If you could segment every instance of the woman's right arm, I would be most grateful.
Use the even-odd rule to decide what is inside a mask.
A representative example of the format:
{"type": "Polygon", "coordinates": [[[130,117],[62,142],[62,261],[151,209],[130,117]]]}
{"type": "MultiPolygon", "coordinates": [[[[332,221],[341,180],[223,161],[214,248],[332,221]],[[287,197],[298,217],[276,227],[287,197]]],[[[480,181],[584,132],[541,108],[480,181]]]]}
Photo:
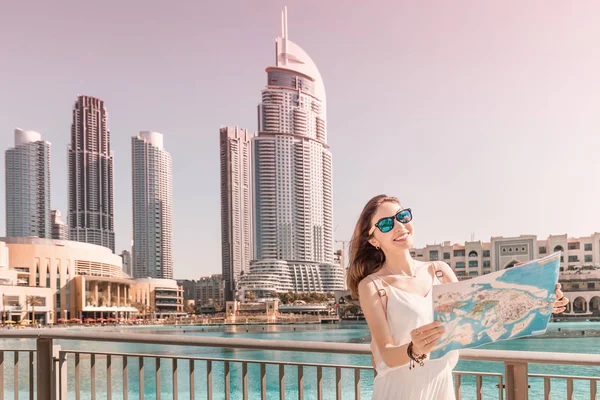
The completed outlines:
{"type": "MultiPolygon", "coordinates": [[[[389,329],[386,316],[383,310],[382,299],[379,295],[373,282],[369,279],[363,279],[358,286],[359,299],[363,313],[370,330],[372,339],[377,347],[384,363],[391,368],[407,364],[410,360],[407,353],[408,343],[396,344],[389,329]]],[[[413,350],[417,355],[429,353],[441,336],[444,330],[436,320],[435,322],[423,326],[410,333],[413,339],[413,350]]]]}

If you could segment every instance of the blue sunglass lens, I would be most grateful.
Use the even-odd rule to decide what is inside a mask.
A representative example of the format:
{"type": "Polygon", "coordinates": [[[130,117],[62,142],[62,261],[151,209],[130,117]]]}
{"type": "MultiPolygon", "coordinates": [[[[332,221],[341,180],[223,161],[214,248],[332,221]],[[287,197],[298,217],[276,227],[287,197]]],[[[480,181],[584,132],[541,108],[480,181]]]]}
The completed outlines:
{"type": "Polygon", "coordinates": [[[391,231],[394,225],[394,222],[392,218],[386,218],[379,221],[377,225],[381,232],[384,233],[391,231]]]}
{"type": "Polygon", "coordinates": [[[411,221],[412,219],[412,215],[410,211],[408,210],[402,210],[396,214],[396,218],[399,222],[403,223],[407,223],[411,221]]]}

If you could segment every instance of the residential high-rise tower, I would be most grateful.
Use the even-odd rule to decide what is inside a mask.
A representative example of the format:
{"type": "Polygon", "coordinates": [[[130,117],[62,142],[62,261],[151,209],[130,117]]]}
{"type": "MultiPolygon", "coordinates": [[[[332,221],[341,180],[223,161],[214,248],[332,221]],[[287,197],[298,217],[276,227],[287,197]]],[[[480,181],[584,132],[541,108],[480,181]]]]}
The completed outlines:
{"type": "Polygon", "coordinates": [[[79,95],[73,109],[73,119],[71,133],[71,140],[68,157],[69,161],[69,211],[68,215],[69,235],[70,240],[84,242],[109,247],[114,253],[115,247],[113,189],[113,157],[110,145],[110,132],[108,126],[108,114],[103,100],[89,96],[79,95]]]}
{"type": "Polygon", "coordinates": [[[42,140],[38,132],[16,128],[14,132],[15,147],[7,150],[5,156],[6,212],[6,235],[19,237],[36,236],[42,238],[51,238],[50,181],[50,143],[42,140]]]}
{"type": "Polygon", "coordinates": [[[242,271],[247,272],[253,254],[252,235],[252,179],[251,156],[251,140],[255,135],[237,127],[220,127],[221,218],[222,252],[222,274],[225,285],[225,301],[233,300],[242,271]]]}
{"type": "Polygon", "coordinates": [[[138,278],[150,277],[154,278],[173,279],[172,234],[172,206],[173,202],[172,183],[172,161],[170,153],[163,148],[163,134],[145,131],[132,138],[133,218],[133,277],[138,278]]]}
{"type": "Polygon", "coordinates": [[[52,223],[51,227],[52,239],[63,240],[68,240],[68,227],[66,223],[62,220],[61,216],[61,212],[58,210],[51,210],[51,219],[52,223]]]}

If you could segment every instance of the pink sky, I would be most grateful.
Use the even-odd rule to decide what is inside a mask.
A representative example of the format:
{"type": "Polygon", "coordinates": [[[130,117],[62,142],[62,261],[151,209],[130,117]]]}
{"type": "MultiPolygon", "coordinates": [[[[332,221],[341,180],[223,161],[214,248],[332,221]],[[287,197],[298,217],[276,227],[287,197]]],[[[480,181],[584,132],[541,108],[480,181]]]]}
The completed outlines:
{"type": "MultiPolygon", "coordinates": [[[[3,3],[0,24],[0,150],[12,146],[14,127],[37,130],[52,144],[52,206],[67,212],[67,154],[72,105],[78,93],[97,96],[107,101],[115,159],[116,235],[118,252],[129,247],[131,236],[131,209],[130,138],[143,129],[164,133],[165,147],[173,154],[175,211],[174,230],[175,278],[193,278],[220,271],[219,170],[218,129],[223,123],[256,130],[256,108],[266,79],[264,68],[273,63],[275,37],[280,33],[280,10],[288,4],[290,38],[304,48],[318,64],[327,89],[329,141],[334,157],[334,222],[336,239],[348,239],[361,207],[373,195],[383,192],[399,196],[414,211],[418,245],[446,240],[465,241],[474,231],[476,239],[487,240],[492,236],[567,234],[578,237],[600,230],[599,154],[600,148],[600,1],[429,1],[411,2],[271,1],[177,2],[129,0],[97,3],[77,1],[38,2],[35,6],[14,2],[3,3]]],[[[0,207],[0,233],[4,226],[4,207],[0,207]]],[[[4,192],[4,175],[0,173],[0,192],[4,192]]]]}

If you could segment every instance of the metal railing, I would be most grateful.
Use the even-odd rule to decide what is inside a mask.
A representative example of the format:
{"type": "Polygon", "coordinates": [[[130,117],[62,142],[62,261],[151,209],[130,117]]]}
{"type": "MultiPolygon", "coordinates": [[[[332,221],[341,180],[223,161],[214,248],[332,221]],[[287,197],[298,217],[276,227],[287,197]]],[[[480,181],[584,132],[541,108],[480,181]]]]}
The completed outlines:
{"type": "MultiPolygon", "coordinates": [[[[56,341],[101,342],[232,349],[236,350],[269,350],[302,353],[311,352],[335,355],[371,355],[367,344],[358,344],[241,339],[155,334],[145,334],[46,329],[26,331],[8,330],[0,332],[0,339],[14,338],[35,340],[35,350],[0,350],[0,400],[5,398],[5,368],[12,365],[12,383],[14,399],[19,400],[20,389],[28,389],[29,399],[48,400],[82,399],[82,393],[94,400],[100,396],[112,400],[113,396],[127,400],[135,397],[141,400],[154,389],[151,398],[198,398],[215,399],[217,394],[227,400],[239,393],[243,399],[292,398],[303,400],[307,390],[315,391],[317,399],[360,399],[365,394],[360,382],[371,384],[374,374],[371,366],[236,358],[200,357],[167,354],[84,350],[64,350],[56,341]],[[26,376],[25,384],[21,378],[24,371],[26,376]],[[259,378],[250,380],[250,374],[259,378]]],[[[574,399],[574,381],[589,381],[589,399],[596,399],[598,377],[590,376],[529,374],[530,364],[543,364],[600,367],[600,355],[488,350],[462,350],[460,360],[503,363],[504,372],[454,371],[456,397],[460,399],[465,394],[463,382],[474,377],[475,385],[470,386],[470,398],[483,399],[484,380],[489,393],[491,383],[498,399],[516,400],[528,399],[530,395],[529,386],[532,380],[543,380],[544,399],[550,399],[552,380],[558,379],[566,381],[566,399],[574,399]]]]}

